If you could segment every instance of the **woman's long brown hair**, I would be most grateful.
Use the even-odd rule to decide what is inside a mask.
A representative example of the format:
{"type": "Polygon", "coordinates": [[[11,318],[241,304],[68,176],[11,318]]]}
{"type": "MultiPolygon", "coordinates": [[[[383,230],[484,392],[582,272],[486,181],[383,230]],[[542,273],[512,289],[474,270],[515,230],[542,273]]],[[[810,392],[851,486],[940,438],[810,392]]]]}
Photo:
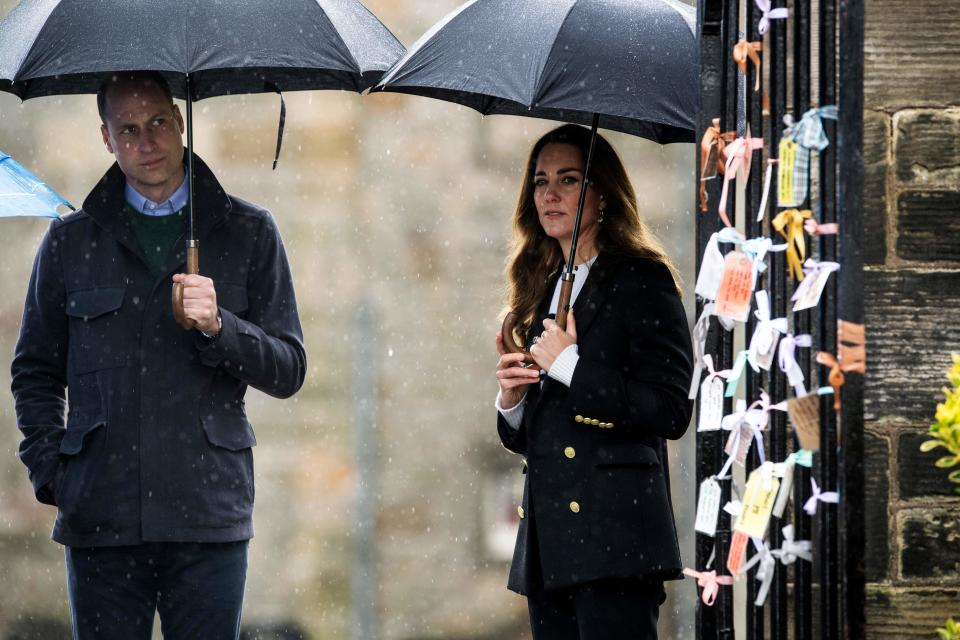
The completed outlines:
{"type": "MultiPolygon", "coordinates": [[[[575,125],[564,125],[547,133],[535,143],[528,158],[513,219],[513,238],[505,272],[507,284],[505,295],[506,306],[501,315],[513,310],[517,315],[516,338],[521,345],[534,320],[537,307],[545,295],[554,274],[563,267],[563,256],[559,243],[543,231],[534,202],[534,175],[539,154],[548,143],[570,144],[579,149],[584,163],[589,147],[591,130],[575,125]]],[[[680,274],[667,256],[660,242],[646,227],[639,215],[635,192],[621,161],[607,140],[598,134],[591,166],[590,185],[605,200],[603,222],[597,226],[597,250],[607,254],[650,258],[665,265],[672,274],[679,293],[680,289],[680,274]]]]}

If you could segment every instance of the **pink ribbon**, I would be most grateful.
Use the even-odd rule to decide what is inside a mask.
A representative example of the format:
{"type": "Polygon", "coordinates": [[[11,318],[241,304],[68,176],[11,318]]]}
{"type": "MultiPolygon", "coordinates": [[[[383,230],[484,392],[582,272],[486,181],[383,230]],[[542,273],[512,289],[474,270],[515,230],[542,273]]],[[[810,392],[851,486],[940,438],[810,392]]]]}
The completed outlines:
{"type": "Polygon", "coordinates": [[[719,204],[719,214],[726,227],[733,228],[726,214],[726,203],[729,181],[735,177],[743,167],[745,177],[749,177],[751,161],[753,152],[762,148],[764,143],[763,138],[747,137],[736,139],[726,147],[727,159],[724,175],[724,179],[719,204]]]}
{"type": "Polygon", "coordinates": [[[724,585],[729,586],[733,584],[733,576],[716,575],[716,570],[700,572],[688,568],[684,568],[682,573],[686,576],[696,578],[698,586],[704,588],[701,597],[704,604],[708,606],[712,606],[719,591],[719,585],[724,585]]]}
{"type": "Polygon", "coordinates": [[[813,236],[829,235],[838,233],[839,228],[837,223],[818,224],[815,220],[807,218],[804,222],[804,230],[809,234],[813,236]]]}
{"type": "Polygon", "coordinates": [[[804,510],[808,515],[812,516],[816,514],[818,506],[818,502],[829,503],[839,503],[839,493],[834,491],[826,492],[822,492],[812,477],[811,479],[812,495],[804,505],[804,510]]]}
{"type": "Polygon", "coordinates": [[[770,20],[777,19],[786,19],[789,14],[788,9],[784,8],[771,9],[771,0],[755,0],[755,3],[762,13],[758,26],[758,31],[760,35],[765,34],[769,27],[770,20]]]}

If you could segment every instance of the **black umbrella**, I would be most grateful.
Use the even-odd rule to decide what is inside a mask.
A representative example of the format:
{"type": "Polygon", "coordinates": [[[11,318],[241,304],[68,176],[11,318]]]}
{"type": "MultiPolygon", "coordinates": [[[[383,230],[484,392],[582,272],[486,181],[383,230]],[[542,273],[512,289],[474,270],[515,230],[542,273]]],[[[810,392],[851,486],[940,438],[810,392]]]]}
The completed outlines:
{"type": "MultiPolygon", "coordinates": [[[[675,0],[471,0],[432,27],[388,73],[374,90],[401,92],[460,103],[486,114],[520,115],[591,125],[594,137],[599,126],[651,139],[660,143],[693,142],[699,101],[699,75],[695,8],[675,0]]],[[[587,183],[584,179],[556,320],[564,328],[572,284],[576,247],[587,183]]],[[[505,321],[503,337],[511,351],[518,351],[512,340],[512,318],[510,313],[505,321]]],[[[593,149],[593,138],[585,163],[585,178],[589,173],[593,149]]]]}
{"type": "MultiPolygon", "coordinates": [[[[397,39],[358,0],[237,0],[199,1],[177,0],[24,0],[0,22],[0,89],[26,99],[47,95],[95,93],[105,73],[146,69],[165,75],[175,96],[186,100],[189,189],[188,272],[195,273],[199,261],[193,207],[192,101],[219,95],[318,89],[340,89],[361,92],[373,85],[405,51],[397,39]]],[[[277,150],[279,154],[284,116],[283,100],[277,150]]],[[[183,306],[173,305],[180,322],[183,306]]]]}

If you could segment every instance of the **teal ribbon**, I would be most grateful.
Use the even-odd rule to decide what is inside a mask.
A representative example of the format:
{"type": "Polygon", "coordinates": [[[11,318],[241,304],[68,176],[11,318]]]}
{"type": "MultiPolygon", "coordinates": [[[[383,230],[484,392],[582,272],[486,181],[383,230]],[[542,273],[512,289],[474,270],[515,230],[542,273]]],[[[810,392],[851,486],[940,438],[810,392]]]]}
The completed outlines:
{"type": "Polygon", "coordinates": [[[725,392],[725,397],[733,397],[739,384],[740,378],[745,368],[748,354],[748,350],[742,350],[737,355],[728,380],[725,392]]]}

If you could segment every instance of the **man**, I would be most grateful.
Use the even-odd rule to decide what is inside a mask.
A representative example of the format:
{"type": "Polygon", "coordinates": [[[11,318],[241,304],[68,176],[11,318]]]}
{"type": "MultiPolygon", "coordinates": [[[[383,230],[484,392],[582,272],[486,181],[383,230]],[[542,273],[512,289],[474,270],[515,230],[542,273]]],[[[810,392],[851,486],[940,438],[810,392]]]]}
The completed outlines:
{"type": "Polygon", "coordinates": [[[97,96],[104,144],[117,160],[77,211],[53,222],[36,255],[12,369],[12,387],[22,439],[20,451],[39,501],[59,507],[52,538],[64,546],[74,638],[147,640],[158,610],[165,638],[238,638],[254,497],[252,455],[255,436],[243,409],[247,385],[279,398],[289,397],[301,387],[307,367],[290,271],[278,230],[267,211],[225,193],[210,170],[196,156],[194,192],[202,275],[183,275],[185,212],[189,195],[182,141],[183,121],[162,75],[136,71],[106,78],[97,96]],[[171,281],[183,283],[184,313],[197,327],[189,332],[176,325],[171,308],[171,281]]]}

